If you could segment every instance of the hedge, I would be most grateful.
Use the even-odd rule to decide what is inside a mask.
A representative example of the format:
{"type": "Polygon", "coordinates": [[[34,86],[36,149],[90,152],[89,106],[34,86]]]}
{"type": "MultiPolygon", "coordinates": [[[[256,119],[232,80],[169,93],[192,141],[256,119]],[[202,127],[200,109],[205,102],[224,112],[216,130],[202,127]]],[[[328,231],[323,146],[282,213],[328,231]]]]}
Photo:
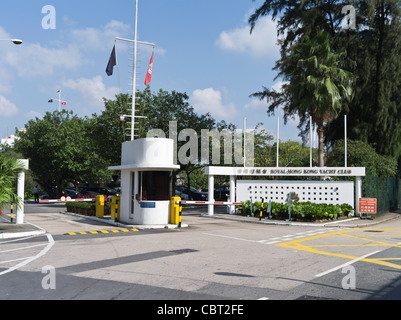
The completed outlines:
{"type": "MultiPolygon", "coordinates": [[[[310,202],[293,202],[291,205],[291,219],[298,221],[306,221],[333,220],[346,217],[354,213],[353,207],[348,204],[335,205],[329,204],[318,204],[310,202]]],[[[271,215],[272,219],[283,220],[289,218],[289,205],[275,202],[271,202],[271,215]]],[[[259,217],[261,209],[262,209],[262,217],[269,217],[268,208],[268,203],[264,203],[263,209],[261,207],[261,202],[253,202],[252,207],[253,215],[259,217]]],[[[241,203],[243,204],[237,208],[241,210],[241,215],[251,215],[250,204],[250,200],[241,203]]]]}
{"type": "Polygon", "coordinates": [[[66,205],[67,211],[69,212],[81,214],[89,216],[95,216],[96,214],[96,203],[80,202],[67,202],[66,205]]]}

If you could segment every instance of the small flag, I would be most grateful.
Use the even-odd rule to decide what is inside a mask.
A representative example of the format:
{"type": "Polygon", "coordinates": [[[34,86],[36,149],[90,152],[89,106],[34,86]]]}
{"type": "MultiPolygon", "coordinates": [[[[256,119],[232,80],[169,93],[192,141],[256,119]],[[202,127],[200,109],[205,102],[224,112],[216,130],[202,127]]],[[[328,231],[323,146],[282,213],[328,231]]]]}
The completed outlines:
{"type": "Polygon", "coordinates": [[[61,105],[66,106],[68,104],[66,102],[62,102],[61,105]]]}
{"type": "Polygon", "coordinates": [[[151,58],[149,67],[147,73],[145,81],[145,85],[147,85],[151,82],[152,74],[153,65],[154,51],[152,52],[152,56],[151,58]]]}
{"type": "Polygon", "coordinates": [[[109,76],[113,75],[113,69],[117,64],[116,52],[115,48],[116,49],[115,45],[114,45],[106,70],[107,75],[109,76]]]}

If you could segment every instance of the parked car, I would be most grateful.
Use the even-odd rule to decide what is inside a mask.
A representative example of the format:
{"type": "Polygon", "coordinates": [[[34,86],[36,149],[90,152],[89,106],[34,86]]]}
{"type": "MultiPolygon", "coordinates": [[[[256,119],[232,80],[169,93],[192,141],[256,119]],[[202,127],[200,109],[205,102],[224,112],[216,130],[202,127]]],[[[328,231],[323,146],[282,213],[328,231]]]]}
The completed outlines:
{"type": "Polygon", "coordinates": [[[230,187],[228,186],[220,186],[222,187],[215,188],[214,192],[214,196],[215,200],[220,200],[227,201],[227,199],[230,193],[230,187]]]}
{"type": "Polygon", "coordinates": [[[189,200],[189,198],[188,194],[182,192],[177,189],[175,189],[175,195],[176,197],[180,197],[182,201],[183,200],[189,200]]]}
{"type": "Polygon", "coordinates": [[[74,189],[67,188],[69,189],[64,189],[63,191],[63,195],[66,197],[71,197],[71,199],[76,199],[78,197],[79,193],[79,192],[74,189]]]}
{"type": "Polygon", "coordinates": [[[190,190],[188,190],[188,187],[183,185],[178,185],[180,186],[176,186],[176,191],[186,194],[189,196],[189,199],[199,201],[207,201],[208,197],[208,194],[205,192],[201,192],[194,188],[195,187],[190,187],[190,190]]]}

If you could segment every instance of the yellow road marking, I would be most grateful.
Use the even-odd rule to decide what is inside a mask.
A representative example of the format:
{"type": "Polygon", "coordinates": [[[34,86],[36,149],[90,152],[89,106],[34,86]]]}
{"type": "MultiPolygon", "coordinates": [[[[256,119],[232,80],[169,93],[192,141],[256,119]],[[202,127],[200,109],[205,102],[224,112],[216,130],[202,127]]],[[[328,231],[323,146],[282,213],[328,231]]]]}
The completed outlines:
{"type": "Polygon", "coordinates": [[[132,231],[137,232],[140,230],[136,229],[124,229],[116,230],[118,229],[114,229],[112,230],[103,230],[95,231],[81,232],[77,232],[67,233],[67,235],[75,236],[79,234],[79,235],[96,234],[105,234],[114,233],[118,233],[122,232],[127,233],[132,231]]]}
{"type": "MultiPolygon", "coordinates": [[[[394,229],[379,229],[365,228],[363,229],[356,229],[337,231],[325,234],[322,234],[304,238],[276,244],[276,246],[299,250],[329,256],[333,256],[353,260],[361,258],[354,256],[345,254],[328,252],[316,249],[319,247],[353,247],[358,246],[363,247],[372,246],[395,247],[400,248],[401,244],[399,243],[395,244],[387,243],[366,238],[366,235],[360,236],[348,234],[354,232],[367,230],[384,231],[388,231],[396,233],[400,233],[401,231],[394,229]],[[327,237],[332,237],[334,236],[341,236],[366,241],[371,243],[344,245],[345,244],[333,245],[309,245],[301,244],[304,242],[317,239],[321,239],[327,237]]],[[[387,261],[401,260],[401,258],[380,258],[376,259],[368,258],[363,258],[358,261],[362,261],[377,264],[401,270],[401,265],[393,263],[387,261]]]]}

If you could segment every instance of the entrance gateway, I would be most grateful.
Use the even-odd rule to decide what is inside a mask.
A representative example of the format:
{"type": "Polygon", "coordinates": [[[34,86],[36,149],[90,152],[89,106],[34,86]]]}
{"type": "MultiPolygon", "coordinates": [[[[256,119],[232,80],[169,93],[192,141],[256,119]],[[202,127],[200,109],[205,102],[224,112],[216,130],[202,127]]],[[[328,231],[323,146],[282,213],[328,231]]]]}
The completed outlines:
{"type": "MultiPolygon", "coordinates": [[[[214,215],[214,181],[214,176],[225,175],[230,177],[230,199],[228,203],[231,215],[235,213],[235,203],[248,200],[258,201],[262,199],[283,202],[289,192],[297,193],[301,201],[309,201],[317,203],[329,203],[336,204],[349,203],[359,214],[359,200],[362,196],[362,179],[365,175],[365,168],[347,167],[343,168],[311,167],[292,168],[248,167],[219,167],[211,166],[205,168],[205,173],[208,177],[208,215],[214,215]],[[356,177],[356,187],[353,181],[316,181],[236,180],[236,176],[249,176],[268,177],[277,176],[328,177],[356,177]]],[[[120,166],[109,167],[109,170],[121,170],[121,192],[120,221],[128,223],[142,225],[168,225],[171,221],[171,198],[173,194],[172,185],[172,171],[181,168],[174,163],[174,143],[173,139],[151,138],[144,138],[123,143],[122,150],[122,161],[120,166]]]]}
{"type": "MultiPolygon", "coordinates": [[[[299,197],[300,201],[308,201],[316,203],[338,204],[349,203],[354,209],[356,214],[359,214],[359,200],[362,196],[362,177],[366,176],[366,171],[364,167],[269,167],[221,167],[211,166],[205,168],[205,173],[208,177],[208,202],[214,202],[214,176],[230,176],[230,200],[234,202],[240,202],[250,200],[259,202],[262,198],[266,201],[271,200],[277,202],[284,203],[288,193],[295,192],[299,197]],[[285,180],[281,181],[275,180],[236,180],[236,176],[279,177],[277,176],[298,177],[355,177],[356,183],[354,188],[354,181],[304,181],[300,180],[296,181],[285,180]]],[[[214,215],[214,205],[208,205],[208,215],[214,215]]],[[[235,205],[230,205],[230,214],[235,214],[235,205]]]]}

